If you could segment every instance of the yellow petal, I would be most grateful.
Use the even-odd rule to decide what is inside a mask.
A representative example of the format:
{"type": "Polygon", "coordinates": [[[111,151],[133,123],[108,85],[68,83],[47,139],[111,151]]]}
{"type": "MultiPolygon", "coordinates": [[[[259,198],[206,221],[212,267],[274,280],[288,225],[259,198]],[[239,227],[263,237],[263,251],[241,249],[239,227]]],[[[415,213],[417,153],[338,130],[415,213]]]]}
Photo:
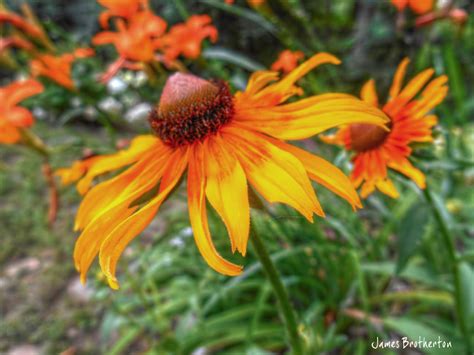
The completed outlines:
{"type": "Polygon", "coordinates": [[[292,154],[299,159],[304,166],[308,173],[309,177],[313,180],[329,189],[349,202],[354,209],[362,207],[360,200],[357,193],[354,188],[353,184],[350,180],[339,168],[327,161],[304,150],[289,144],[282,142],[278,142],[275,140],[276,145],[292,154]]]}
{"type": "Polygon", "coordinates": [[[117,262],[128,244],[140,233],[147,227],[157,212],[162,203],[181,178],[187,164],[187,149],[178,149],[171,155],[165,168],[163,177],[160,186],[159,193],[144,206],[122,221],[107,235],[100,247],[99,259],[102,270],[106,276],[111,288],[116,289],[119,287],[118,282],[115,276],[117,262]]]}
{"type": "Polygon", "coordinates": [[[406,158],[401,161],[397,162],[392,161],[388,163],[388,166],[393,169],[396,170],[405,175],[415,182],[421,189],[424,189],[426,185],[425,177],[423,173],[418,169],[413,166],[406,158]]]}
{"type": "Polygon", "coordinates": [[[235,276],[240,274],[242,270],[241,266],[232,263],[222,258],[215,248],[210,233],[208,225],[207,218],[205,195],[205,188],[206,184],[204,168],[204,152],[202,146],[198,144],[190,148],[190,154],[188,172],[188,205],[191,225],[193,230],[195,242],[201,254],[210,267],[222,274],[231,276],[235,276]]]}
{"type": "Polygon", "coordinates": [[[138,162],[137,162],[122,173],[111,179],[96,185],[87,193],[82,202],[76,215],[75,230],[79,230],[84,229],[87,224],[100,215],[103,211],[123,202],[123,199],[128,197],[130,193],[138,190],[143,192],[143,188],[149,188],[151,183],[157,183],[163,172],[163,167],[172,151],[166,146],[161,144],[143,154],[138,162]]]}
{"type": "Polygon", "coordinates": [[[232,143],[236,154],[250,182],[263,197],[270,202],[279,202],[287,204],[296,209],[310,221],[313,220],[313,212],[324,217],[324,213],[317,199],[305,169],[301,162],[291,154],[277,147],[261,134],[229,125],[221,129],[224,139],[232,143]]]}
{"type": "Polygon", "coordinates": [[[332,128],[339,126],[359,123],[372,124],[384,127],[384,123],[389,121],[388,117],[379,109],[360,100],[354,97],[344,98],[335,97],[334,94],[328,94],[318,98],[318,102],[313,105],[303,109],[296,109],[292,111],[282,111],[281,107],[273,108],[257,108],[236,112],[235,121],[249,129],[257,130],[277,138],[285,140],[293,140],[304,139],[332,128]]]}
{"type": "Polygon", "coordinates": [[[395,199],[399,197],[399,194],[396,188],[391,180],[387,178],[388,179],[382,180],[378,180],[375,184],[377,188],[378,189],[385,194],[395,199]]]}
{"type": "Polygon", "coordinates": [[[378,107],[378,96],[376,91],[375,82],[373,79],[371,79],[365,83],[361,90],[361,94],[360,95],[363,101],[364,101],[376,107],[378,107]]]}
{"type": "MultiPolygon", "coordinates": [[[[113,199],[109,199],[107,204],[100,203],[100,194],[97,199],[85,199],[81,205],[84,205],[84,215],[79,222],[83,223],[84,230],[77,240],[74,251],[74,258],[76,267],[81,273],[81,277],[85,282],[85,277],[88,270],[98,252],[103,241],[117,225],[121,221],[131,215],[139,206],[135,206],[129,207],[132,203],[156,186],[163,175],[165,167],[163,160],[165,161],[169,158],[168,154],[159,159],[148,161],[149,166],[138,174],[130,185],[125,188],[123,192],[113,199]],[[98,204],[98,208],[95,207],[94,202],[98,204]]],[[[105,194],[101,197],[112,195],[115,191],[99,190],[105,194]]]]}
{"type": "Polygon", "coordinates": [[[206,195],[210,203],[223,220],[227,228],[232,244],[233,252],[236,248],[241,254],[245,256],[249,232],[250,216],[250,212],[247,182],[245,174],[240,164],[235,156],[219,135],[209,139],[205,147],[206,153],[206,176],[207,182],[206,191],[206,195]]]}
{"type": "Polygon", "coordinates": [[[90,168],[82,179],[78,182],[77,187],[78,191],[83,195],[88,190],[92,182],[95,177],[110,171],[116,170],[130,164],[139,159],[142,154],[156,145],[161,143],[157,138],[151,135],[143,135],[135,138],[131,143],[130,147],[126,149],[113,154],[96,157],[99,159],[90,168]]]}

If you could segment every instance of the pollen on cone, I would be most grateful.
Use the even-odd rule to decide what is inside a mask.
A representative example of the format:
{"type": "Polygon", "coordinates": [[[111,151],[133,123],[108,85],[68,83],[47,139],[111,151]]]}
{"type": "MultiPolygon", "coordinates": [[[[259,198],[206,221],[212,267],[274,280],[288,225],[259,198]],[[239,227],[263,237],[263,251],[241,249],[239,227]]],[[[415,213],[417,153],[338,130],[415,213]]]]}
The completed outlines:
{"type": "Polygon", "coordinates": [[[194,103],[200,103],[212,100],[217,94],[220,88],[208,81],[191,74],[175,73],[169,77],[164,87],[159,104],[159,114],[166,114],[182,107],[188,107],[194,103]]]}

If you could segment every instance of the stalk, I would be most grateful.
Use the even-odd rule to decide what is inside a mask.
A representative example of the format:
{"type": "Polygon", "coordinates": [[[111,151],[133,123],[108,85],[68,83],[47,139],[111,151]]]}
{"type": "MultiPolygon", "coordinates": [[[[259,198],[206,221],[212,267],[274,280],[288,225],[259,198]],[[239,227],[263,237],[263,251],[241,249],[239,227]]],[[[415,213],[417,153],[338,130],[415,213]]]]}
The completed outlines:
{"type": "Polygon", "coordinates": [[[293,354],[298,355],[303,354],[302,345],[298,332],[298,328],[295,313],[291,305],[288,294],[281,280],[281,278],[271,259],[269,254],[264,244],[253,226],[251,222],[250,235],[250,239],[254,250],[272,287],[276,297],[277,298],[280,311],[280,315],[283,319],[289,339],[293,354]]]}

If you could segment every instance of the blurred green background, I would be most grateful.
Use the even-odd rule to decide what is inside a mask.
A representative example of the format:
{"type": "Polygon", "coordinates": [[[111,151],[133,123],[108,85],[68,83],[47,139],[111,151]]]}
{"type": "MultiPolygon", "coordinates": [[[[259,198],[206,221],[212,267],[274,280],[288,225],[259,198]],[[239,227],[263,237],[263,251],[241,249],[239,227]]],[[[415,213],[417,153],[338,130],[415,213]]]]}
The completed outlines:
{"type": "MultiPolygon", "coordinates": [[[[310,224],[289,208],[273,205],[271,217],[253,211],[257,227],[283,277],[300,320],[300,331],[311,354],[360,354],[375,353],[370,344],[377,339],[422,338],[451,341],[453,349],[423,349],[420,353],[463,354],[474,340],[474,214],[474,125],[474,33],[473,2],[460,0],[453,3],[471,15],[463,26],[446,19],[422,28],[414,28],[414,16],[407,10],[404,27],[397,28],[397,11],[388,1],[368,0],[274,0],[258,10],[239,0],[231,7],[218,0],[178,1],[151,1],[152,8],[171,25],[184,20],[190,14],[209,14],[220,33],[217,44],[206,43],[200,60],[184,62],[191,72],[204,77],[218,77],[229,81],[235,91],[244,88],[251,71],[270,67],[282,49],[302,50],[307,56],[325,50],[343,59],[340,67],[320,67],[300,82],[306,93],[345,92],[358,95],[362,82],[375,77],[380,94],[387,92],[396,66],[405,55],[411,58],[410,75],[429,67],[449,76],[450,95],[436,110],[440,123],[435,130],[435,144],[417,149],[414,162],[426,173],[435,207],[455,237],[462,294],[461,303],[453,298],[454,281],[449,258],[430,206],[414,184],[394,175],[402,197],[396,201],[377,193],[371,196],[357,213],[327,190],[316,187],[328,217],[310,224]],[[454,307],[460,307],[465,318],[458,320],[454,307]]],[[[109,290],[97,268],[93,268],[86,288],[81,286],[73,266],[72,253],[75,237],[71,227],[80,198],[74,188],[62,187],[58,220],[51,230],[46,224],[47,188],[40,171],[41,162],[35,154],[19,146],[0,146],[0,306],[0,352],[14,354],[38,353],[95,354],[261,354],[286,352],[284,329],[277,312],[276,300],[251,249],[242,263],[246,266],[243,275],[232,279],[217,274],[206,265],[195,247],[187,216],[185,192],[182,186],[164,206],[149,228],[133,242],[119,263],[120,291],[109,290]]],[[[112,48],[99,48],[98,55],[75,64],[73,72],[81,94],[80,98],[50,82],[44,93],[27,101],[38,121],[33,130],[54,148],[53,167],[66,166],[82,156],[85,147],[99,153],[115,151],[116,140],[147,131],[146,114],[159,98],[165,74],[157,86],[150,86],[143,73],[123,71],[105,87],[95,79],[116,56],[112,48]],[[116,128],[107,130],[100,123],[105,116],[116,128]]],[[[91,36],[99,31],[97,20],[101,8],[94,0],[58,1],[29,0],[53,40],[64,52],[90,43],[91,36]]],[[[338,148],[324,145],[316,138],[305,143],[311,149],[347,171],[350,157],[338,148]]],[[[211,213],[210,219],[215,243],[225,256],[228,249],[226,231],[219,219],[211,213]]],[[[21,70],[0,68],[2,86],[26,72],[27,58],[20,53],[15,57],[21,70]]],[[[22,1],[10,0],[7,7],[17,11],[22,1]]],[[[396,354],[399,350],[379,349],[376,353],[396,354]]]]}

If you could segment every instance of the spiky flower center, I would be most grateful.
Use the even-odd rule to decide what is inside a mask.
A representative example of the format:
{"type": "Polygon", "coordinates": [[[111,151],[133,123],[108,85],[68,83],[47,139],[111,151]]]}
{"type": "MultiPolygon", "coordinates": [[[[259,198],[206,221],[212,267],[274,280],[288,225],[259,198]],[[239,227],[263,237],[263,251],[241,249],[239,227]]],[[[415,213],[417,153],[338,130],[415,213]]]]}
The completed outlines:
{"type": "Polygon", "coordinates": [[[166,144],[172,147],[176,147],[191,144],[197,141],[201,141],[209,135],[214,134],[224,125],[230,121],[234,114],[233,98],[227,84],[221,81],[208,81],[193,75],[180,73],[176,73],[169,77],[164,87],[159,104],[151,113],[149,119],[151,127],[157,136],[166,144]]]}

